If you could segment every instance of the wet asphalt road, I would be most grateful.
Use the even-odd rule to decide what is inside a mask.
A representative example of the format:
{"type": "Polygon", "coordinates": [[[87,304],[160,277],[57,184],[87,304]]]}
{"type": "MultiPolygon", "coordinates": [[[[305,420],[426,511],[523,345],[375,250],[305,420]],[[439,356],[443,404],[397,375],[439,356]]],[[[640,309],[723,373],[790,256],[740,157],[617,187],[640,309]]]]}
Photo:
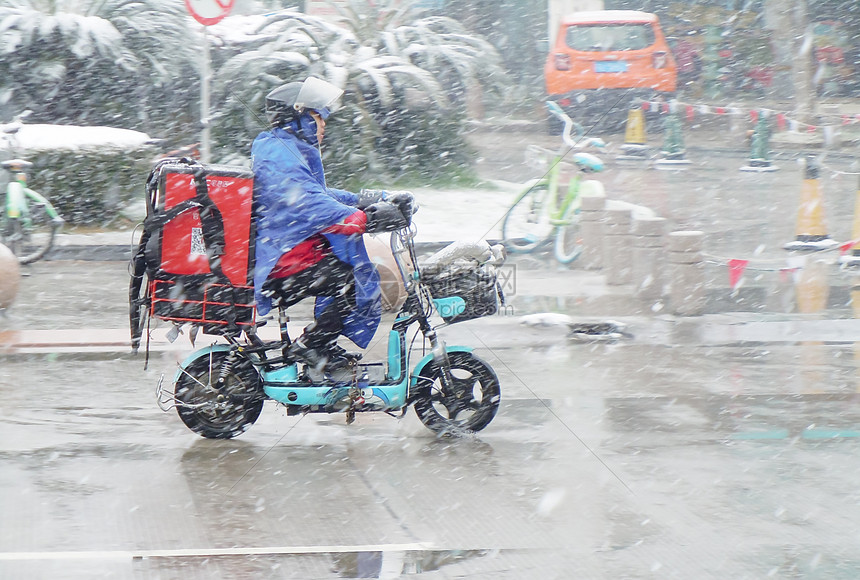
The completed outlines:
{"type": "MultiPolygon", "coordinates": [[[[368,413],[348,427],[340,414],[287,417],[279,407],[267,404],[259,421],[237,440],[207,441],[187,431],[173,412],[163,413],[155,406],[153,389],[161,373],[172,374],[179,352],[154,353],[149,368],[123,352],[84,356],[37,354],[0,357],[0,514],[0,578],[336,578],[416,576],[426,578],[856,578],[860,570],[857,541],[860,411],[857,392],[860,388],[853,319],[828,321],[825,314],[795,320],[789,329],[784,316],[736,314],[685,319],[662,316],[626,316],[633,337],[612,343],[580,343],[567,338],[565,327],[524,327],[517,316],[499,316],[452,326],[445,333],[449,344],[470,344],[499,374],[504,398],[497,419],[474,439],[436,440],[411,411],[402,419],[368,413]]],[[[105,329],[124,326],[124,284],[102,284],[121,277],[123,264],[48,262],[35,265],[24,284],[29,291],[4,324],[71,327],[98,308],[105,329]]]]}
{"type": "MultiPolygon", "coordinates": [[[[426,430],[411,411],[402,419],[367,413],[347,427],[342,415],[291,417],[270,403],[251,430],[232,441],[206,441],[186,430],[174,412],[162,413],[155,404],[154,389],[161,373],[170,376],[187,346],[153,354],[148,368],[125,352],[0,354],[0,578],[124,579],[267,578],[509,578],[513,579],[788,578],[854,579],[860,576],[857,523],[860,518],[860,367],[860,328],[847,307],[797,317],[789,303],[782,312],[727,313],[689,319],[674,318],[620,297],[558,298],[521,299],[512,313],[453,326],[444,333],[449,344],[468,344],[495,368],[503,386],[498,417],[477,437],[439,440],[426,430]],[[611,316],[626,321],[633,336],[613,343],[582,343],[569,338],[564,327],[525,327],[519,315],[551,309],[582,316],[611,316]]],[[[792,239],[800,176],[793,157],[782,160],[777,175],[736,174],[744,156],[701,157],[696,172],[678,173],[616,167],[606,182],[614,197],[650,207],[682,229],[705,229],[712,253],[728,257],[783,256],[780,245],[792,239]]],[[[0,329],[126,328],[125,264],[58,261],[34,264],[11,313],[0,321],[0,329]]],[[[848,239],[857,180],[832,174],[823,184],[834,238],[848,239]]],[[[513,136],[510,146],[486,162],[499,179],[523,179],[519,141],[513,136]]],[[[517,273],[548,285],[563,272],[529,261],[517,273]]],[[[845,159],[832,165],[850,170],[845,159]]]]}

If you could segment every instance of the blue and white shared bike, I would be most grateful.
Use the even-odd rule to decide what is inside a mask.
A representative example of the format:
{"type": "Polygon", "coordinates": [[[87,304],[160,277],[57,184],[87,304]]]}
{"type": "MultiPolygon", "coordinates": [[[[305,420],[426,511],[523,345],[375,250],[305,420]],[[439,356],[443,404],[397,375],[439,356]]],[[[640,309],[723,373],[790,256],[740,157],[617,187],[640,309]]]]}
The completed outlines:
{"type": "Polygon", "coordinates": [[[278,340],[264,340],[256,333],[258,324],[248,327],[240,336],[226,336],[228,343],[216,343],[196,351],[179,365],[171,390],[161,380],[156,391],[159,405],[163,410],[175,409],[186,427],[206,438],[232,438],[244,432],[257,420],[266,401],[271,400],[286,406],[288,416],[306,413],[344,413],[349,424],[359,412],[381,412],[404,415],[411,404],[424,425],[441,436],[480,431],[492,421],[500,404],[500,384],[494,370],[467,346],[448,346],[437,336],[437,327],[430,323],[438,315],[445,324],[495,314],[503,297],[496,279],[496,268],[505,260],[501,247],[485,244],[453,244],[434,255],[419,268],[414,245],[415,226],[391,233],[390,248],[406,295],[387,336],[387,360],[369,363],[354,358],[346,368],[331,372],[315,369],[289,357],[288,315],[284,308],[276,308],[280,334],[278,340]],[[413,345],[419,334],[423,335],[422,348],[413,345]],[[417,325],[412,338],[407,335],[417,325]]]}

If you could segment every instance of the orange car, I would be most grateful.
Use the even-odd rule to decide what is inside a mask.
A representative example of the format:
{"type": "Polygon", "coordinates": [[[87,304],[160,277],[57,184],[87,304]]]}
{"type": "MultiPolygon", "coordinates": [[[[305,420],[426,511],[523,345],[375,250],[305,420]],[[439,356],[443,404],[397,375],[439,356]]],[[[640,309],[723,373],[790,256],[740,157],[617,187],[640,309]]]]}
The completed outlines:
{"type": "Polygon", "coordinates": [[[637,11],[608,11],[577,12],[564,18],[561,23],[554,48],[548,56],[545,68],[545,79],[547,96],[569,111],[570,115],[587,125],[589,120],[585,115],[601,115],[610,111],[618,111],[624,115],[636,98],[651,100],[673,97],[676,89],[677,72],[675,62],[655,14],[637,11]]]}

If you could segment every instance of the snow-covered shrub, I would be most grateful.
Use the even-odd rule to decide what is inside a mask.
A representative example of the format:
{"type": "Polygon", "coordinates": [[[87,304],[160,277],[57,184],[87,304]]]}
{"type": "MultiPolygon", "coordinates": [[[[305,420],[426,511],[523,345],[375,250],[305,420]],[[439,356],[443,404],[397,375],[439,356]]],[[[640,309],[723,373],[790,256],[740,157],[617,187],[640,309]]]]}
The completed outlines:
{"type": "Polygon", "coordinates": [[[150,150],[126,151],[105,149],[84,151],[75,153],[59,151],[39,153],[34,159],[32,186],[48,197],[69,225],[88,226],[109,226],[128,225],[121,223],[120,214],[131,201],[142,199],[146,179],[154,152],[150,150]]]}
{"type": "Polygon", "coordinates": [[[69,225],[80,226],[116,226],[123,225],[120,215],[130,202],[142,199],[145,183],[155,151],[149,147],[127,150],[110,147],[98,147],[82,150],[54,150],[31,152],[28,157],[34,164],[29,173],[28,184],[49,199],[69,225]]]}
{"type": "MultiPolygon", "coordinates": [[[[7,0],[0,3],[0,122],[7,121],[27,109],[34,111],[29,122],[120,126],[144,131],[161,137],[191,129],[193,135],[198,134],[196,101],[199,94],[198,54],[202,35],[182,3],[173,0],[86,0],[47,2],[39,0],[7,0]]],[[[180,140],[188,142],[190,135],[183,135],[180,140]]]]}
{"type": "Polygon", "coordinates": [[[24,158],[35,164],[28,171],[28,185],[46,196],[70,225],[97,225],[116,224],[121,211],[132,201],[142,200],[144,185],[153,158],[158,153],[150,136],[142,132],[106,127],[34,124],[25,123],[18,126],[13,140],[0,141],[0,159],[24,158]]]}

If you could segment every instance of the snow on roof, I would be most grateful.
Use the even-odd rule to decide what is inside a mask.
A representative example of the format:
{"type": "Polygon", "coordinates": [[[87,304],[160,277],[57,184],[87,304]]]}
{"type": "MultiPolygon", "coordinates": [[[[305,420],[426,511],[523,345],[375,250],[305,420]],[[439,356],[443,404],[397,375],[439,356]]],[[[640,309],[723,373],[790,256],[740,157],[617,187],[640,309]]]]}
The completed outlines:
{"type": "Polygon", "coordinates": [[[578,12],[566,15],[563,19],[563,24],[591,23],[606,22],[653,22],[658,20],[655,14],[640,11],[628,10],[606,10],[604,11],[588,11],[578,12]]]}
{"type": "MultiPolygon", "coordinates": [[[[132,149],[140,147],[152,140],[146,133],[131,130],[100,126],[49,125],[45,124],[22,124],[14,137],[16,148],[27,150],[72,150],[99,147],[112,147],[124,149],[132,149]]],[[[9,149],[9,143],[0,140],[0,148],[9,149]]]]}

